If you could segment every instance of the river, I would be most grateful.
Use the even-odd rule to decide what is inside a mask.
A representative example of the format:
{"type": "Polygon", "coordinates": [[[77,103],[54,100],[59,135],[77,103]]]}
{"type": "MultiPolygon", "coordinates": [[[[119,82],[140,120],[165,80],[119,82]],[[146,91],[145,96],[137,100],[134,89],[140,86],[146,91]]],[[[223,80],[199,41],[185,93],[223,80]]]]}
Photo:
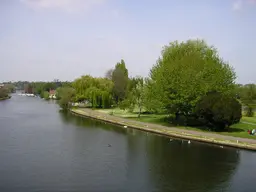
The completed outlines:
{"type": "Polygon", "coordinates": [[[11,99],[0,102],[0,192],[109,192],[155,192],[160,191],[183,192],[187,191],[196,192],[215,192],[219,191],[246,192],[254,192],[256,177],[256,153],[249,151],[217,146],[193,142],[189,145],[187,141],[173,140],[160,136],[131,129],[125,129],[104,123],[59,112],[58,106],[52,101],[46,101],[36,98],[14,95],[11,99]]]}

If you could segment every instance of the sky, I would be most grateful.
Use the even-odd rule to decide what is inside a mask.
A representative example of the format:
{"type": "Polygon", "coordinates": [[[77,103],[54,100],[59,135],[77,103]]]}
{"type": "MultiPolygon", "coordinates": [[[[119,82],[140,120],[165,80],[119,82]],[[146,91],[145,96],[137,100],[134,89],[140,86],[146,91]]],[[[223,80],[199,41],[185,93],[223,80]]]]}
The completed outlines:
{"type": "Polygon", "coordinates": [[[185,41],[189,39],[203,39],[210,45],[214,45],[218,50],[221,57],[235,68],[238,83],[256,83],[256,48],[256,0],[0,0],[0,81],[15,81],[19,80],[38,81],[50,81],[54,79],[69,81],[87,74],[98,77],[103,76],[108,69],[113,68],[118,61],[124,58],[130,76],[147,76],[151,67],[155,64],[157,59],[161,54],[162,47],[172,41],[185,41]]]}

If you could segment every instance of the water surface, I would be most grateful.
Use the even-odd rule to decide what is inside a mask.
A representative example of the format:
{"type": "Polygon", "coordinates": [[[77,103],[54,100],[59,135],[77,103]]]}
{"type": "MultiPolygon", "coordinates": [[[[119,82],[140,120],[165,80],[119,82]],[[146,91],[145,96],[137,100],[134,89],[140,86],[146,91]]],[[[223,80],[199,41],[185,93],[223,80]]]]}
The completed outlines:
{"type": "Polygon", "coordinates": [[[60,113],[57,105],[53,101],[48,102],[40,99],[14,95],[12,99],[0,102],[0,192],[7,192],[82,192],[87,191],[106,192],[110,191],[117,192],[123,191],[127,192],[174,191],[181,192],[185,191],[212,192],[218,191],[255,192],[256,170],[256,153],[248,151],[229,148],[222,148],[215,146],[193,142],[189,145],[186,141],[178,140],[173,140],[160,136],[131,129],[125,129],[104,123],[67,114],[60,113]]]}

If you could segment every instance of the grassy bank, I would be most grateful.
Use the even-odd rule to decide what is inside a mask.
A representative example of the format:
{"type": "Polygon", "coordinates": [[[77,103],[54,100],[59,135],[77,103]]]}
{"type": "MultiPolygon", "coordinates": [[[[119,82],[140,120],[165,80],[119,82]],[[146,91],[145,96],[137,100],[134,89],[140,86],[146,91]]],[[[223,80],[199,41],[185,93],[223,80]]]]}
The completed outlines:
{"type": "Polygon", "coordinates": [[[11,96],[7,96],[9,97],[0,98],[0,101],[6,100],[11,98],[11,96]]]}
{"type": "MultiPolygon", "coordinates": [[[[136,111],[133,113],[115,108],[117,109],[100,109],[96,111],[100,112],[110,114],[114,116],[125,118],[138,121],[147,123],[151,123],[170,127],[177,127],[181,129],[187,130],[191,130],[205,132],[209,132],[209,131],[199,127],[182,126],[178,126],[166,121],[165,118],[168,116],[164,114],[157,115],[159,114],[141,114],[141,118],[138,118],[138,115],[136,111]]],[[[256,124],[256,116],[254,117],[243,117],[240,123],[233,125],[228,129],[226,131],[220,132],[213,132],[211,133],[216,133],[221,135],[225,135],[244,138],[256,139],[256,136],[249,135],[247,131],[252,129],[256,129],[256,125],[252,125],[255,123],[256,124]],[[251,124],[247,124],[249,123],[253,123],[251,124]]]]}
{"type": "Polygon", "coordinates": [[[256,116],[252,117],[246,117],[244,116],[241,121],[250,123],[255,124],[255,128],[256,126],[256,116]]]}

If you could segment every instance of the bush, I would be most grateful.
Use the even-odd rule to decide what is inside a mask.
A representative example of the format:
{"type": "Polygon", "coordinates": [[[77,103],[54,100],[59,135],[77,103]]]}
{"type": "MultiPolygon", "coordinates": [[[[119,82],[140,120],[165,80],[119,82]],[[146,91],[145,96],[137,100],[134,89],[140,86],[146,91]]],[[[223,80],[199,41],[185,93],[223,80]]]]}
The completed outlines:
{"type": "Polygon", "coordinates": [[[3,98],[8,97],[8,89],[4,88],[0,88],[0,98],[3,98]]]}
{"type": "Polygon", "coordinates": [[[205,95],[207,96],[202,97],[200,101],[198,102],[196,106],[196,110],[195,110],[197,115],[205,120],[206,120],[208,126],[213,129],[216,130],[222,130],[231,125],[239,122],[242,116],[242,107],[238,100],[230,96],[226,95],[216,92],[212,92],[205,95]]]}

